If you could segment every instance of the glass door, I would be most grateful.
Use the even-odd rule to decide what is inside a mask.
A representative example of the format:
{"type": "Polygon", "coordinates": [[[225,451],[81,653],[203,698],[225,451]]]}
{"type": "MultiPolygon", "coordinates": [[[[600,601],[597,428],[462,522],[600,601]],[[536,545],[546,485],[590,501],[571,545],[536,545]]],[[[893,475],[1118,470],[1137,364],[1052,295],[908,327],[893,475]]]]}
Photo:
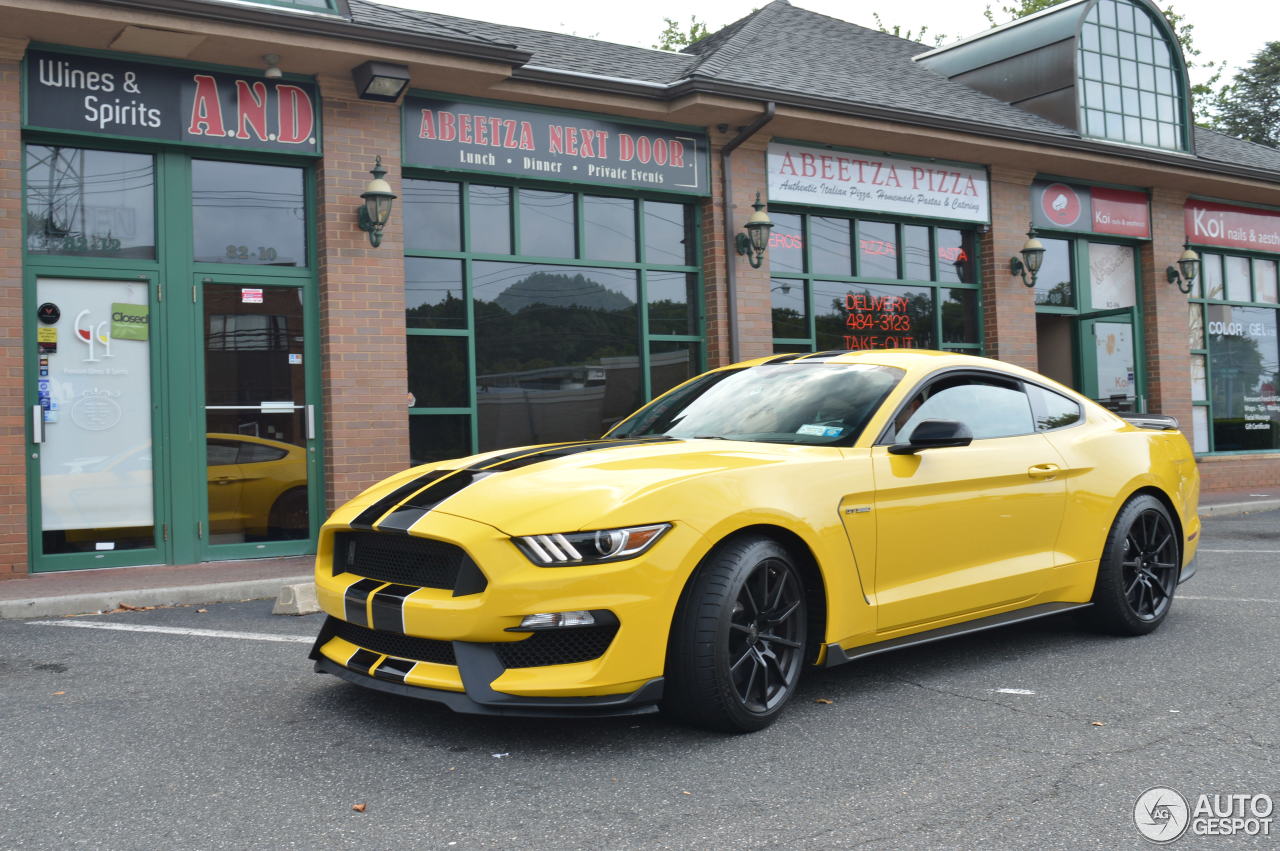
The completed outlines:
{"type": "Polygon", "coordinates": [[[201,289],[206,495],[201,532],[209,557],[282,554],[307,551],[314,526],[315,438],[315,409],[309,398],[305,363],[304,288],[300,286],[204,280],[201,289]]]}
{"type": "Polygon", "coordinates": [[[1115,311],[1105,311],[1078,317],[1079,349],[1082,361],[1081,392],[1116,413],[1138,413],[1145,410],[1144,400],[1139,391],[1137,364],[1137,342],[1132,308],[1115,311]]]}
{"type": "Polygon", "coordinates": [[[146,274],[120,279],[40,276],[36,280],[35,350],[31,417],[32,457],[38,485],[32,508],[38,507],[36,570],[113,566],[163,561],[168,534],[153,436],[157,411],[153,386],[156,376],[152,326],[154,279],[146,274]]]}

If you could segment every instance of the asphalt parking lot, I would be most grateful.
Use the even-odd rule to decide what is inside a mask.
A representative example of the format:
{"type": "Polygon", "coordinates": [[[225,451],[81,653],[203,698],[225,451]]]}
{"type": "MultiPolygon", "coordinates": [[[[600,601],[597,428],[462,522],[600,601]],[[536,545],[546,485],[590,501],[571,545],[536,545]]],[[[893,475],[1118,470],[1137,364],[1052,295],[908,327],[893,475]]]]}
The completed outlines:
{"type": "MultiPolygon", "coordinates": [[[[585,722],[462,717],[415,701],[372,693],[314,673],[304,657],[321,618],[271,616],[269,600],[40,621],[0,621],[0,763],[6,814],[0,821],[1,848],[804,848],[1143,847],[1132,818],[1136,797],[1153,786],[1169,786],[1185,794],[1280,794],[1280,719],[1280,512],[1207,520],[1197,576],[1181,588],[1169,621],[1151,637],[1125,640],[1086,633],[1068,616],[888,654],[829,671],[811,671],[793,705],[775,726],[755,735],[725,736],[684,729],[657,716],[585,722]],[[132,630],[138,626],[240,633],[232,636],[132,630]]],[[[1273,837],[1183,837],[1176,847],[1268,847],[1273,837]]]]}

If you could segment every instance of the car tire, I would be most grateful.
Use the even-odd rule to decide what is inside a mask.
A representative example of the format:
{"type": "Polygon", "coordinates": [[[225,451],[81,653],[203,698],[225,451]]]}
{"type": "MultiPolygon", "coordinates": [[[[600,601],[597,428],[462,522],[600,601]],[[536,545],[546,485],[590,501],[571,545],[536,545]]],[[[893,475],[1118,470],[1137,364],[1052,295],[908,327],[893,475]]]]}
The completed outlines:
{"type": "Polygon", "coordinates": [[[1181,567],[1181,549],[1175,526],[1166,507],[1153,496],[1143,494],[1130,499],[1119,512],[1108,535],[1099,566],[1091,608],[1085,613],[1089,622],[1100,631],[1118,635],[1142,635],[1154,631],[1166,618],[1171,607],[1181,567]]]}
{"type": "Polygon", "coordinates": [[[306,538],[309,531],[309,510],[307,489],[303,487],[296,487],[288,490],[279,496],[270,509],[268,524],[268,537],[274,539],[289,539],[306,538]]]}
{"type": "Polygon", "coordinates": [[[787,550],[771,538],[753,535],[730,540],[707,556],[684,593],[675,617],[668,649],[663,703],[665,712],[694,725],[726,732],[752,732],[772,724],[794,693],[805,659],[808,614],[804,582],[787,550]]]}

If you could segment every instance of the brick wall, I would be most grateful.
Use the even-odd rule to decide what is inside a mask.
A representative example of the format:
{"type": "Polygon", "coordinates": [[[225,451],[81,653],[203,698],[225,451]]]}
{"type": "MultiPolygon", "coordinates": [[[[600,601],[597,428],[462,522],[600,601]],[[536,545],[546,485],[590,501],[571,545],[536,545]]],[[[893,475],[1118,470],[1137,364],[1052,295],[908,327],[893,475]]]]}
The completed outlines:
{"type": "Polygon", "coordinates": [[[1227,490],[1258,489],[1273,496],[1280,495],[1276,489],[1280,487],[1280,453],[1231,456],[1210,456],[1197,459],[1201,480],[1201,492],[1227,490]]]}
{"type": "Polygon", "coordinates": [[[730,362],[730,331],[728,313],[726,268],[725,261],[723,171],[719,151],[728,137],[724,134],[711,136],[711,149],[709,178],[712,194],[701,203],[701,241],[703,270],[705,323],[708,369],[723,365],[730,362]]]}
{"type": "Polygon", "coordinates": [[[318,173],[318,231],[321,341],[325,435],[326,497],[329,511],[373,483],[409,465],[403,262],[403,206],[397,202],[379,248],[371,247],[367,234],[358,228],[357,209],[376,157],[380,155],[393,191],[400,196],[399,106],[356,100],[350,79],[321,78],[325,154],[318,173]]]}
{"type": "Polygon", "coordinates": [[[1186,192],[1156,189],[1151,198],[1152,242],[1141,246],[1140,254],[1144,311],[1143,323],[1149,411],[1174,415],[1189,431],[1191,420],[1191,401],[1188,317],[1188,297],[1167,281],[1166,268],[1174,264],[1182,252],[1185,235],[1183,208],[1186,192]]]}
{"type": "Polygon", "coordinates": [[[769,137],[767,128],[735,149],[731,157],[730,178],[732,183],[733,207],[729,218],[731,230],[726,241],[727,262],[735,263],[737,297],[736,312],[740,347],[738,358],[744,360],[772,353],[772,317],[768,253],[759,269],[753,269],[746,257],[737,255],[734,240],[754,211],[752,206],[758,192],[763,202],[768,203],[766,164],[766,150],[769,137]]]}
{"type": "Polygon", "coordinates": [[[1027,227],[1030,220],[1030,186],[1035,173],[997,166],[990,168],[992,225],[988,233],[981,237],[983,275],[982,292],[985,351],[988,356],[1036,370],[1038,361],[1034,292],[1009,272],[1009,258],[1017,256],[1026,240],[1027,227]]]}
{"type": "Polygon", "coordinates": [[[19,61],[25,49],[26,39],[0,39],[0,580],[28,574],[25,464],[27,417],[23,402],[23,326],[21,195],[22,152],[20,126],[20,82],[19,61]]]}

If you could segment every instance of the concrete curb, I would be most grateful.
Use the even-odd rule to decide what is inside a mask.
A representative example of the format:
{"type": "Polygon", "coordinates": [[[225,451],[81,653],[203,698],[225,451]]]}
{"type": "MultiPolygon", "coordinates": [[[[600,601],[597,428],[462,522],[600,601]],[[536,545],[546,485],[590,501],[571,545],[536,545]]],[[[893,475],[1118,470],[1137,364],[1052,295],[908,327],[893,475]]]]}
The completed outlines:
{"type": "Polygon", "coordinates": [[[312,581],[311,574],[298,576],[226,582],[175,587],[95,592],[70,595],[0,601],[0,619],[13,619],[72,615],[95,613],[117,608],[122,602],[132,606],[165,606],[181,604],[206,604],[278,597],[282,586],[312,581]]]}
{"type": "Polygon", "coordinates": [[[1246,502],[1228,503],[1213,505],[1200,505],[1199,510],[1200,517],[1208,517],[1242,515],[1280,509],[1280,499],[1267,499],[1246,502]]]}

